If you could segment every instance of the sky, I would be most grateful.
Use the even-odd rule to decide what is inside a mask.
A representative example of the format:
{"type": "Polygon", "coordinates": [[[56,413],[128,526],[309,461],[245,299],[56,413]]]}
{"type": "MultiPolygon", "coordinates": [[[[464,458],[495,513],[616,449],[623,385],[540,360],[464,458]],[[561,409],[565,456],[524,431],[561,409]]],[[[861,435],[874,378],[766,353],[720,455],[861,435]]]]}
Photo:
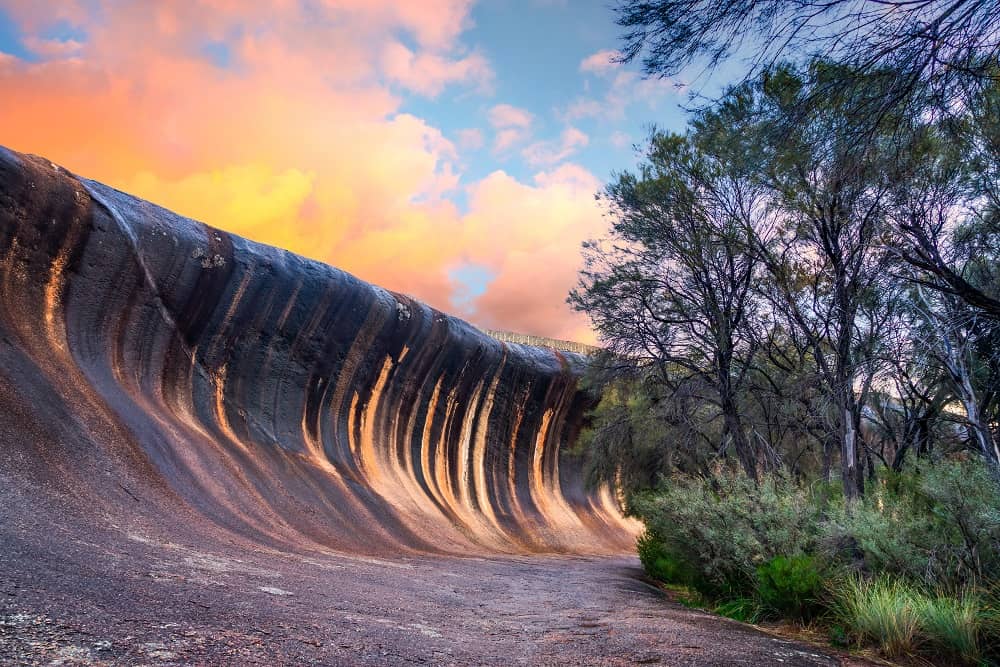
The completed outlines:
{"type": "Polygon", "coordinates": [[[687,91],[683,81],[642,78],[637,67],[612,64],[619,37],[610,0],[295,0],[154,2],[0,0],[0,146],[44,156],[67,168],[225,230],[338,266],[366,280],[415,297],[480,326],[586,342],[595,340],[587,319],[564,302],[581,266],[580,243],[604,235],[609,223],[593,196],[613,174],[636,165],[635,144],[642,144],[650,126],[682,131],[687,91]]]}

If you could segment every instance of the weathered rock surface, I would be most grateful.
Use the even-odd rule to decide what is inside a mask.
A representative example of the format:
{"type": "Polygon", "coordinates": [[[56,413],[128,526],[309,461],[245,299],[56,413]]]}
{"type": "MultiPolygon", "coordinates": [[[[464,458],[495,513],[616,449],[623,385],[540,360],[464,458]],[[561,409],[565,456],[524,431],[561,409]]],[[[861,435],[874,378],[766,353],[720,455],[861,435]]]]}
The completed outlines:
{"type": "Polygon", "coordinates": [[[628,547],[631,537],[609,493],[586,493],[577,470],[559,452],[577,433],[588,399],[575,387],[581,357],[496,341],[463,322],[409,298],[380,289],[332,267],[208,227],[92,181],[73,176],[42,159],[2,151],[0,159],[0,429],[4,445],[0,469],[7,486],[22,489],[24,501],[72,496],[70,511],[129,522],[134,513],[228,533],[275,548],[330,548],[360,553],[502,551],[613,551],[628,547]]]}

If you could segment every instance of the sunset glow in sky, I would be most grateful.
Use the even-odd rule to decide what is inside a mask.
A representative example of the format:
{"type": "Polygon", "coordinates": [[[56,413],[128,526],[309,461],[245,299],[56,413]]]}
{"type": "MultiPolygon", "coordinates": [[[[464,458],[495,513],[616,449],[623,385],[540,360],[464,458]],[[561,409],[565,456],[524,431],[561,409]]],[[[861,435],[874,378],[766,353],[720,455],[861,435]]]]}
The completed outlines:
{"type": "Polygon", "coordinates": [[[585,319],[564,304],[580,264],[580,242],[602,234],[607,224],[592,196],[612,172],[634,165],[632,144],[643,140],[649,123],[679,129],[685,92],[669,81],[644,79],[634,70],[609,63],[619,35],[609,1],[563,0],[309,0],[150,2],[0,0],[0,145],[44,156],[70,169],[223,229],[330,263],[387,288],[409,294],[482,326],[583,341],[593,340],[585,319]]]}

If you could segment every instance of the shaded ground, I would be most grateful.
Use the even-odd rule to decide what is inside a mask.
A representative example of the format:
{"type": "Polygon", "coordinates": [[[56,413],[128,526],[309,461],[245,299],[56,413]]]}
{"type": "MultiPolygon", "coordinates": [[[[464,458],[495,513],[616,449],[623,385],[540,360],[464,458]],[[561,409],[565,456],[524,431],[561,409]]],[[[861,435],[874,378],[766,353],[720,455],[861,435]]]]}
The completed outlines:
{"type": "Polygon", "coordinates": [[[836,665],[843,663],[812,648],[767,636],[750,628],[670,603],[642,580],[637,561],[629,558],[530,557],[378,559],[334,554],[243,553],[223,550],[206,551],[133,533],[118,541],[110,534],[64,541],[69,548],[48,551],[32,537],[5,535],[0,563],[0,664],[328,664],[332,665],[431,664],[509,665],[513,664],[836,665]]]}

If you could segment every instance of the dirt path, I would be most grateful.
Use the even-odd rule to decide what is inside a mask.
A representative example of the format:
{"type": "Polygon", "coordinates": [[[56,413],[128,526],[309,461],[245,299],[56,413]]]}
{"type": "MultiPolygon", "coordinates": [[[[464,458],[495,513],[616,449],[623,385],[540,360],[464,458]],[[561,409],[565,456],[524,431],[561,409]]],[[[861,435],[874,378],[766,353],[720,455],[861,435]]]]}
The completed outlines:
{"type": "Polygon", "coordinates": [[[133,534],[119,541],[109,535],[75,536],[58,549],[46,550],[46,539],[5,534],[0,559],[0,664],[131,664],[518,665],[522,664],[835,665],[843,663],[812,648],[776,639],[741,625],[671,604],[641,579],[635,559],[547,557],[378,559],[327,553],[303,555],[201,549],[133,534]]]}

